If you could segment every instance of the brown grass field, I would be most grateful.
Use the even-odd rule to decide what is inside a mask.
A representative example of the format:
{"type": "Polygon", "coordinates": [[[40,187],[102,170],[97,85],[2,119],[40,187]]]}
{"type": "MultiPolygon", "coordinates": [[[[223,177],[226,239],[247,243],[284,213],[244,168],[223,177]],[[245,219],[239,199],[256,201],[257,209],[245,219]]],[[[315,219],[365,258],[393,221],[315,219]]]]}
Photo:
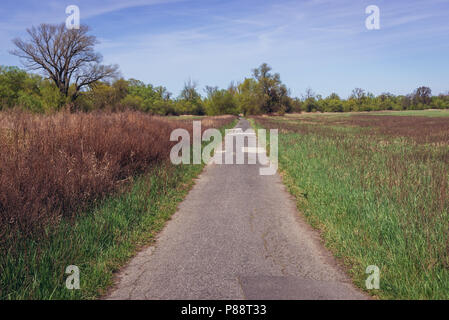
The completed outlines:
{"type": "MultiPolygon", "coordinates": [[[[69,218],[110,193],[115,191],[134,175],[145,172],[155,164],[168,160],[171,147],[176,143],[168,140],[173,129],[182,128],[192,132],[192,120],[178,120],[152,116],[138,112],[127,111],[120,113],[106,113],[102,112],[85,114],[60,113],[50,116],[42,116],[19,112],[0,112],[0,231],[0,239],[13,236],[12,228],[26,234],[35,231],[43,226],[57,223],[62,217],[69,218]]],[[[202,118],[202,130],[210,127],[219,127],[235,119],[231,116],[202,118]]]]}

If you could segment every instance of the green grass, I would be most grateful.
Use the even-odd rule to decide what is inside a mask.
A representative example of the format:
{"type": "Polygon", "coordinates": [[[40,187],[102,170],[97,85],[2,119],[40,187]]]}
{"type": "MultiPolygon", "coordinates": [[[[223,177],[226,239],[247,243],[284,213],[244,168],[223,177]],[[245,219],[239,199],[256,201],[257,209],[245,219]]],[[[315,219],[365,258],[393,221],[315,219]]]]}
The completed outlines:
{"type": "Polygon", "coordinates": [[[17,258],[7,259],[0,276],[2,285],[1,299],[93,299],[113,282],[113,273],[131,257],[141,245],[150,243],[154,236],[163,226],[165,222],[175,211],[177,206],[191,187],[193,179],[201,172],[202,165],[188,165],[172,167],[158,166],[151,172],[136,179],[130,191],[106,200],[100,207],[80,217],[73,223],[64,220],[49,237],[42,241],[25,240],[15,249],[23,253],[17,258]],[[68,265],[77,265],[80,269],[80,290],[68,290],[65,286],[65,270],[68,265]]]}
{"type": "Polygon", "coordinates": [[[379,112],[370,112],[365,114],[372,115],[385,115],[404,116],[416,116],[437,117],[449,117],[449,110],[444,110],[436,109],[430,110],[409,110],[401,111],[379,112]]]}
{"type": "Polygon", "coordinates": [[[174,116],[170,115],[165,117],[172,120],[200,120],[206,117],[206,116],[188,115],[184,115],[174,116]]]}
{"type": "Polygon", "coordinates": [[[308,119],[319,119],[319,117],[331,119],[345,118],[350,117],[354,115],[371,115],[375,116],[382,115],[405,116],[416,116],[439,117],[449,117],[449,109],[427,109],[425,110],[415,110],[393,111],[389,111],[351,112],[321,113],[317,112],[296,114],[287,114],[283,117],[279,117],[280,119],[289,120],[294,120],[299,118],[308,119]]]}
{"type": "Polygon", "coordinates": [[[279,166],[285,184],[296,199],[298,208],[312,226],[320,230],[326,246],[343,262],[356,285],[365,290],[366,266],[377,265],[380,269],[380,290],[368,291],[382,299],[449,299],[449,245],[447,236],[449,223],[447,189],[449,180],[448,165],[440,155],[447,154],[447,146],[439,147],[413,144],[406,139],[381,136],[368,139],[357,127],[339,131],[328,127],[326,134],[311,131],[307,134],[284,132],[279,135],[279,166]]]}
{"type": "MultiPolygon", "coordinates": [[[[159,164],[145,174],[135,178],[128,190],[117,195],[112,195],[90,211],[77,217],[74,221],[63,221],[55,228],[49,226],[46,237],[39,239],[22,239],[18,236],[14,246],[0,259],[0,299],[94,299],[105,293],[108,287],[113,284],[113,276],[142,246],[151,244],[157,232],[161,230],[167,221],[176,210],[178,205],[184,198],[194,183],[193,179],[199,175],[205,165],[183,165],[159,164]],[[68,290],[65,286],[65,270],[68,265],[77,265],[80,270],[80,290],[68,290]]],[[[233,127],[235,122],[221,129],[233,127]]]]}

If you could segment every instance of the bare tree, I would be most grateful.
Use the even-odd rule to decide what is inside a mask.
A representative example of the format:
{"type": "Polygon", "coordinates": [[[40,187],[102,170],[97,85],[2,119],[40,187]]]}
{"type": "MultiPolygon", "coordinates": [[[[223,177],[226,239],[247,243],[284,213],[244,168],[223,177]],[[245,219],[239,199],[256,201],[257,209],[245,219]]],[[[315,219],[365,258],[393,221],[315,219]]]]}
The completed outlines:
{"type": "Polygon", "coordinates": [[[432,92],[430,88],[428,87],[422,86],[418,88],[417,88],[414,93],[413,96],[415,103],[421,103],[425,105],[426,105],[430,104],[431,100],[432,92]]]}
{"type": "Polygon", "coordinates": [[[42,70],[56,85],[64,96],[68,97],[70,92],[70,98],[73,102],[78,96],[83,87],[91,85],[100,80],[106,80],[117,76],[118,72],[118,66],[114,65],[101,65],[102,57],[99,53],[94,52],[94,45],[98,42],[95,36],[88,35],[89,27],[85,25],[80,26],[80,28],[70,30],[65,27],[65,24],[54,25],[46,24],[42,24],[37,27],[33,27],[26,30],[30,38],[28,42],[17,38],[12,41],[18,48],[10,53],[19,57],[26,68],[30,70],[42,70]],[[74,87],[73,91],[69,90],[72,83],[74,87]]]}
{"type": "Polygon", "coordinates": [[[303,100],[306,100],[311,99],[316,97],[316,95],[312,89],[313,88],[308,87],[306,90],[304,95],[303,96],[303,100]]]}
{"type": "Polygon", "coordinates": [[[350,98],[351,98],[355,99],[359,101],[363,100],[366,96],[366,94],[364,90],[360,88],[354,88],[352,92],[350,98]]]}
{"type": "Polygon", "coordinates": [[[209,99],[212,98],[215,93],[219,91],[219,90],[218,86],[209,86],[207,84],[204,90],[206,93],[206,94],[209,99]]]}

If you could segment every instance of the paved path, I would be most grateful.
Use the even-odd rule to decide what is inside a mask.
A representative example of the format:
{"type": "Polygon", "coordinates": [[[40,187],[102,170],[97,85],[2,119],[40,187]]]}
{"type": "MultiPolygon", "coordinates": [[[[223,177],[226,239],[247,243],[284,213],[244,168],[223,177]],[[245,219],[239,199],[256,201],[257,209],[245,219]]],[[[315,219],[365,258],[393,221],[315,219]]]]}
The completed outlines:
{"type": "MultiPolygon", "coordinates": [[[[222,165],[210,164],[205,169],[186,198],[180,205],[178,211],[160,234],[155,245],[140,252],[119,274],[116,286],[106,298],[111,299],[363,299],[367,297],[352,286],[347,278],[338,267],[332,257],[321,245],[318,235],[302,219],[296,209],[293,198],[288,194],[278,175],[268,176],[259,175],[260,165],[222,165]]],[[[246,130],[250,124],[245,120],[240,120],[237,127],[246,130]]]]}

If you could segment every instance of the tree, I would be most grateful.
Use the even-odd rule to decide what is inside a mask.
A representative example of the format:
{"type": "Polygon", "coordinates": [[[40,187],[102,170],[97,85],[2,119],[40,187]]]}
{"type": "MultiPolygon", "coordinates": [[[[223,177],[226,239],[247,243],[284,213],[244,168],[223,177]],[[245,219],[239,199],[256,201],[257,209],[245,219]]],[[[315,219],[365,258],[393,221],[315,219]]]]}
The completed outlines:
{"type": "Polygon", "coordinates": [[[363,89],[359,88],[355,88],[352,92],[350,97],[349,99],[353,105],[352,107],[352,111],[361,111],[365,108],[362,106],[366,103],[367,97],[366,93],[363,89]]]}
{"type": "Polygon", "coordinates": [[[326,98],[328,99],[341,100],[340,96],[336,93],[332,92],[334,93],[332,93],[326,98]]]}
{"type": "Polygon", "coordinates": [[[306,90],[304,96],[303,94],[303,99],[305,100],[313,98],[314,99],[316,95],[312,89],[313,88],[308,87],[306,90]]]}
{"type": "Polygon", "coordinates": [[[378,110],[394,110],[398,109],[398,106],[396,104],[396,97],[392,94],[388,92],[387,92],[379,95],[376,100],[377,100],[378,110]]]}
{"type": "Polygon", "coordinates": [[[64,96],[68,98],[70,92],[70,100],[73,101],[78,97],[81,90],[85,87],[93,84],[98,81],[115,77],[117,74],[118,66],[114,65],[101,65],[102,56],[98,53],[94,52],[94,46],[97,42],[96,37],[88,34],[89,30],[89,26],[83,25],[78,29],[66,29],[65,24],[54,25],[46,24],[42,24],[37,27],[33,27],[26,30],[30,38],[28,42],[17,38],[12,41],[18,49],[11,51],[12,54],[21,58],[25,67],[31,70],[42,70],[56,85],[64,96]]]}
{"type": "Polygon", "coordinates": [[[183,90],[182,90],[178,100],[178,108],[181,113],[199,115],[204,115],[204,108],[201,96],[197,90],[197,83],[189,79],[187,82],[185,82],[183,90]]]}
{"type": "Polygon", "coordinates": [[[364,90],[360,88],[354,88],[351,94],[351,98],[353,98],[357,100],[358,101],[362,101],[366,96],[366,94],[364,90]]]}
{"type": "Polygon", "coordinates": [[[274,106],[276,98],[276,92],[275,87],[280,84],[280,76],[278,73],[272,74],[269,72],[273,69],[265,63],[263,63],[257,68],[253,70],[253,77],[259,82],[259,88],[263,91],[261,92],[263,99],[263,101],[261,106],[261,110],[265,113],[270,113],[275,111],[274,106]]]}
{"type": "Polygon", "coordinates": [[[291,109],[291,105],[292,103],[287,87],[281,82],[279,73],[272,74],[269,72],[273,69],[265,63],[263,63],[257,68],[253,70],[253,76],[258,84],[258,89],[262,92],[259,92],[262,98],[262,103],[260,107],[261,111],[265,113],[272,113],[276,112],[283,113],[286,111],[291,109]]]}
{"type": "Polygon", "coordinates": [[[292,100],[292,104],[290,112],[292,112],[301,113],[303,110],[303,105],[302,101],[298,98],[297,97],[293,99],[292,100]]]}
{"type": "Polygon", "coordinates": [[[15,67],[6,67],[0,66],[0,110],[4,108],[10,108],[14,107],[17,102],[19,95],[19,91],[25,89],[25,82],[27,77],[27,73],[15,67]]]}
{"type": "Polygon", "coordinates": [[[413,98],[415,104],[419,104],[420,103],[424,105],[429,105],[431,101],[431,90],[429,87],[421,86],[415,90],[413,98]]]}
{"type": "Polygon", "coordinates": [[[219,90],[218,87],[214,87],[206,86],[207,99],[205,101],[206,114],[210,115],[233,114],[238,114],[238,112],[234,89],[237,90],[232,84],[228,90],[224,89],[219,90]]]}
{"type": "Polygon", "coordinates": [[[200,95],[197,91],[197,86],[198,86],[197,82],[193,81],[190,78],[188,81],[184,83],[184,85],[183,90],[182,90],[180,95],[181,99],[188,101],[194,101],[202,97],[200,95]]]}
{"type": "Polygon", "coordinates": [[[258,114],[262,113],[261,106],[263,102],[263,98],[260,93],[261,92],[259,88],[260,84],[256,80],[252,78],[246,78],[238,87],[238,92],[236,96],[238,103],[240,111],[245,115],[251,115],[258,114]]]}
{"type": "Polygon", "coordinates": [[[335,93],[331,93],[330,95],[321,101],[321,102],[323,106],[323,110],[321,111],[328,112],[343,112],[343,104],[339,96],[335,93]]]}
{"type": "Polygon", "coordinates": [[[305,111],[308,112],[316,111],[318,108],[317,102],[316,99],[316,95],[310,87],[308,88],[307,88],[304,95],[302,96],[303,100],[303,106],[305,111]]]}

